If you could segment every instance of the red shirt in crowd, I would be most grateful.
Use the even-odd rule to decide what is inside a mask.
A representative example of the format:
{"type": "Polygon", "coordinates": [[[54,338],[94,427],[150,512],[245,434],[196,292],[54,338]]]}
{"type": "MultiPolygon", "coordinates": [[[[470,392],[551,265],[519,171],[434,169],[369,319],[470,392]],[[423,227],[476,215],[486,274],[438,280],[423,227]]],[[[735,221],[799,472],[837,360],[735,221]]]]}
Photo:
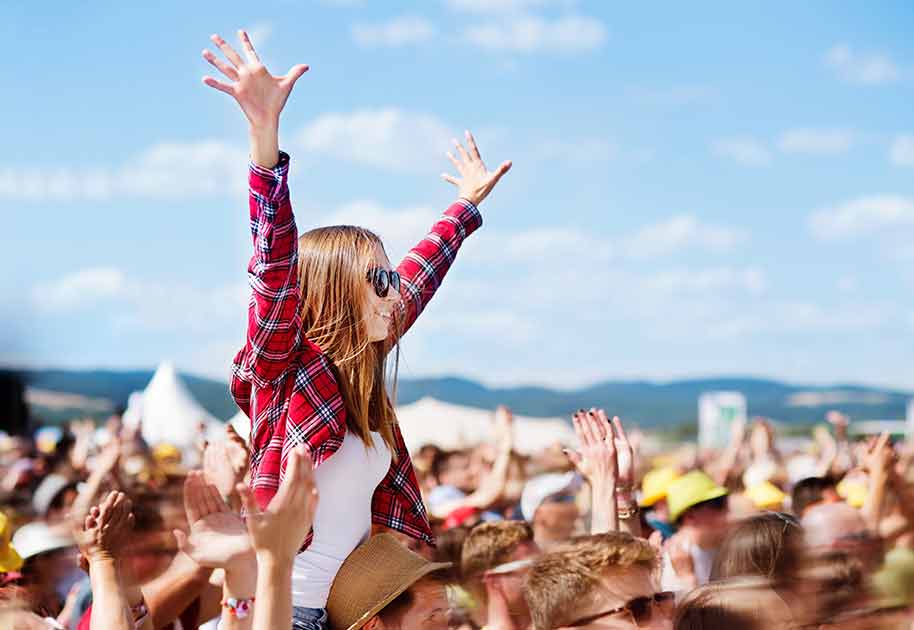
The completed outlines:
{"type": "MultiPolygon", "coordinates": [[[[339,450],[347,430],[345,406],[329,359],[315,343],[303,337],[297,265],[297,230],[289,198],[287,182],[289,156],[281,152],[279,163],[271,170],[251,164],[249,178],[249,203],[254,252],[247,271],[252,289],[246,344],[234,359],[231,391],[237,404],[251,420],[251,483],[254,495],[263,508],[275,494],[284,475],[288,453],[301,443],[308,446],[315,468],[339,450]]],[[[398,318],[404,333],[416,320],[441,283],[465,238],[481,225],[481,215],[471,202],[461,199],[452,204],[420,243],[413,248],[396,268],[402,277],[398,318]]],[[[430,544],[435,544],[417,481],[399,426],[394,427],[395,455],[388,473],[373,493],[372,524],[393,529],[430,544]]],[[[313,533],[308,536],[302,548],[309,546],[313,533]]]]}

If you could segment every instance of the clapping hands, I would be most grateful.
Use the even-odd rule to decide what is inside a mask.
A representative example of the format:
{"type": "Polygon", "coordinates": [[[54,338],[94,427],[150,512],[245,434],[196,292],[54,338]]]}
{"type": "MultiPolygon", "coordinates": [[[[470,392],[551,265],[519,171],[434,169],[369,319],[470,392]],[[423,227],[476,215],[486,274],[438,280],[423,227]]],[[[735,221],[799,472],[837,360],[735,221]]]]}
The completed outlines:
{"type": "Polygon", "coordinates": [[[253,546],[259,557],[263,557],[284,562],[291,562],[311,528],[318,502],[318,493],[314,478],[312,462],[305,447],[300,445],[289,454],[285,476],[277,492],[265,510],[261,511],[248,487],[242,484],[236,486],[247,514],[246,524],[253,546]]]}

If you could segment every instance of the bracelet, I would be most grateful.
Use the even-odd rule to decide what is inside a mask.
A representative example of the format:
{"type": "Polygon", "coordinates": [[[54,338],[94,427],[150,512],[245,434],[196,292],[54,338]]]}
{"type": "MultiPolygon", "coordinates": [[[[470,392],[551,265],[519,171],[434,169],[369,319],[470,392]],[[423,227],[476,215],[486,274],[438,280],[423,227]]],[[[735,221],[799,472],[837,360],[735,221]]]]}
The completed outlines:
{"type": "Polygon", "coordinates": [[[247,599],[227,598],[221,602],[222,607],[226,608],[230,611],[231,615],[239,619],[244,619],[248,617],[255,599],[254,597],[247,599]]]}
{"type": "Polygon", "coordinates": [[[639,506],[636,504],[631,504],[621,507],[617,507],[617,515],[620,520],[625,520],[631,518],[639,513],[639,506]]]}

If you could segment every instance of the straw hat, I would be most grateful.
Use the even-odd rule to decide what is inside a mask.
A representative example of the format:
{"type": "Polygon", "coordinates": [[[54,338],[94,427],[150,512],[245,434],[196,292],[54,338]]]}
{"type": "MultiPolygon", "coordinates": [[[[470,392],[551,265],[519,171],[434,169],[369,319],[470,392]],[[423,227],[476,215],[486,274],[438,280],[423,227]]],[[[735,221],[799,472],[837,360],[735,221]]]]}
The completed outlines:
{"type": "Polygon", "coordinates": [[[433,563],[407,549],[392,534],[382,533],[371,538],[353,551],[344,562],[335,578],[328,598],[327,609],[330,627],[336,630],[358,630],[397,597],[422,578],[435,571],[452,567],[450,563],[433,563]]]}

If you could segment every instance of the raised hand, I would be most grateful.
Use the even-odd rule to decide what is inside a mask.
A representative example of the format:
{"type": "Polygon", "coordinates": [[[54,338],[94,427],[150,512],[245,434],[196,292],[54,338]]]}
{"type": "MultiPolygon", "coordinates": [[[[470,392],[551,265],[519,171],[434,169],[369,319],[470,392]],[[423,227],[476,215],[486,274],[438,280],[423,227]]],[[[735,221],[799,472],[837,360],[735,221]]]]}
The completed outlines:
{"type": "Polygon", "coordinates": [[[260,511],[249,488],[241,483],[237,488],[247,512],[247,527],[257,554],[287,563],[291,562],[311,528],[318,501],[318,493],[314,478],[312,462],[304,446],[299,446],[289,454],[285,476],[276,494],[264,511],[260,511]]]}
{"type": "Polygon", "coordinates": [[[579,410],[573,417],[573,423],[580,447],[579,451],[568,450],[566,454],[582,476],[593,485],[611,485],[614,489],[619,477],[619,469],[617,457],[617,450],[612,428],[607,421],[604,412],[600,412],[579,410]]]}
{"type": "Polygon", "coordinates": [[[249,122],[250,129],[251,159],[257,165],[266,168],[273,168],[279,162],[278,131],[280,114],[296,81],[309,69],[307,65],[295,65],[283,76],[272,76],[260,61],[246,32],[238,31],[244,53],[244,59],[219,35],[213,35],[211,39],[226,57],[227,63],[208,50],[203,50],[203,57],[231,81],[226,83],[207,76],[202,79],[206,85],[230,95],[236,100],[249,122]]]}
{"type": "Polygon", "coordinates": [[[249,558],[253,551],[246,527],[240,515],[230,511],[222,499],[219,490],[214,486],[207,483],[204,474],[199,471],[192,471],[187,476],[184,487],[184,498],[185,510],[190,529],[188,534],[176,529],[174,533],[179,549],[193,559],[198,565],[211,568],[225,568],[234,563],[249,558]]]}
{"type": "Polygon", "coordinates": [[[81,528],[74,533],[81,555],[91,564],[97,561],[112,561],[117,559],[126,545],[133,527],[132,503],[122,492],[111,491],[99,506],[92,507],[81,528]]]}
{"type": "Polygon", "coordinates": [[[514,419],[512,411],[504,405],[501,405],[496,409],[494,423],[494,444],[497,452],[508,451],[512,451],[514,439],[513,433],[514,419]]]}
{"type": "Polygon", "coordinates": [[[465,131],[467,148],[455,139],[453,141],[457,154],[457,158],[449,151],[447,155],[459,174],[459,179],[446,173],[441,177],[458,188],[458,196],[478,205],[485,199],[501,178],[512,166],[512,161],[505,161],[493,172],[488,171],[481,157],[474,138],[470,132],[465,131]]]}
{"type": "Polygon", "coordinates": [[[242,482],[248,469],[250,455],[246,444],[230,425],[226,425],[225,434],[225,439],[207,444],[203,457],[203,470],[207,482],[215,486],[224,501],[232,505],[236,496],[235,488],[237,484],[242,482]]]}
{"type": "Polygon", "coordinates": [[[203,51],[203,57],[231,82],[226,83],[209,76],[204,77],[203,81],[206,85],[230,95],[236,100],[252,126],[278,125],[279,116],[296,81],[309,69],[307,65],[295,65],[283,76],[274,76],[270,74],[260,60],[246,32],[239,29],[238,34],[244,54],[244,59],[218,34],[211,35],[211,39],[227,59],[227,63],[208,50],[203,51]]]}

